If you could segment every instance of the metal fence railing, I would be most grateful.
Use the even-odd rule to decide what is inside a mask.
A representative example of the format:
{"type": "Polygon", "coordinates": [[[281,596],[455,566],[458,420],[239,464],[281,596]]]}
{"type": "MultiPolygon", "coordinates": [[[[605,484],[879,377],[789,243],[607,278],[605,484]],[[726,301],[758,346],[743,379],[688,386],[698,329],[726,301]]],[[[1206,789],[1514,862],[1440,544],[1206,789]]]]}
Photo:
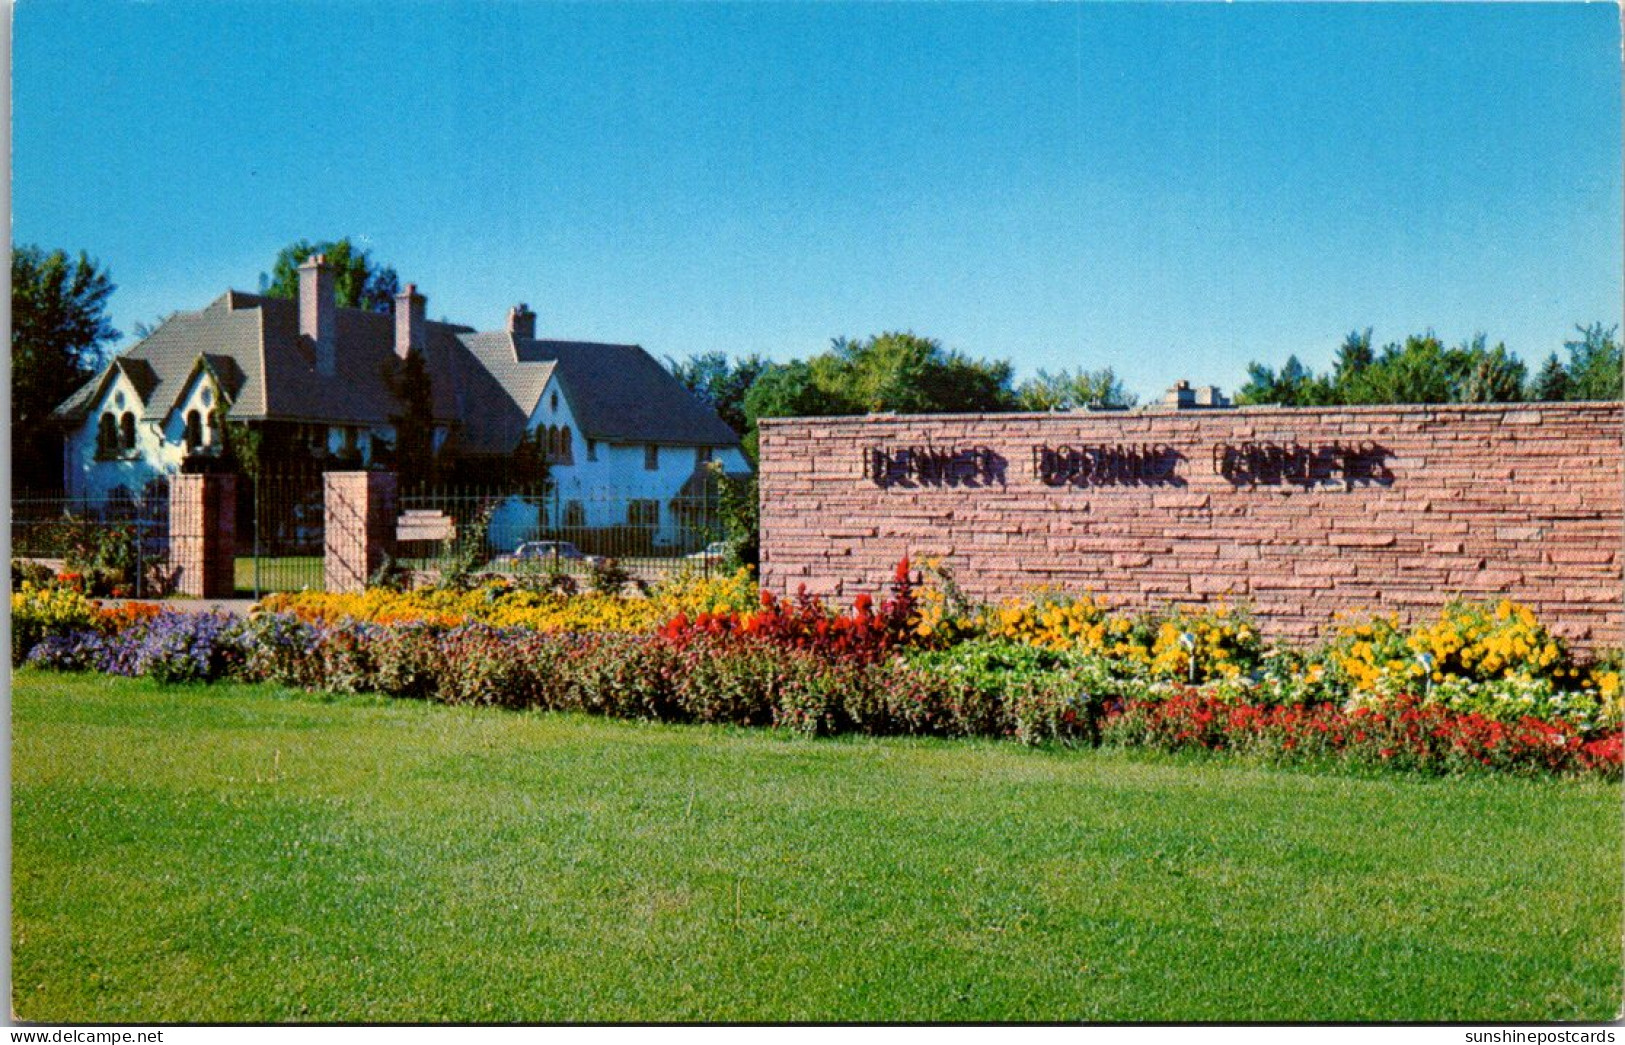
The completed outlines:
{"type": "Polygon", "coordinates": [[[117,490],[107,494],[74,498],[20,493],[9,502],[13,577],[23,580],[67,574],[88,593],[99,596],[151,598],[169,594],[174,582],[169,566],[169,501],[166,489],[153,488],[137,499],[117,490]]]}
{"type": "Polygon", "coordinates": [[[257,598],[265,593],[323,588],[324,569],[324,478],[319,472],[240,477],[237,486],[235,589],[240,596],[257,598]]]}
{"type": "Polygon", "coordinates": [[[497,490],[420,490],[402,493],[397,559],[403,567],[444,574],[449,571],[511,575],[559,572],[573,576],[579,584],[589,583],[595,565],[612,559],[632,580],[651,585],[683,569],[709,574],[722,565],[724,536],[714,491],[696,490],[693,496],[669,499],[635,496],[613,489],[576,492],[554,489],[531,491],[497,490]]]}
{"type": "MultiPolygon", "coordinates": [[[[596,569],[612,559],[633,581],[653,584],[682,570],[713,574],[727,559],[715,485],[695,483],[676,497],[658,498],[605,488],[589,491],[449,488],[403,491],[399,497],[395,562],[430,579],[483,574],[518,575],[564,573],[585,588],[596,569]]],[[[116,494],[96,498],[18,497],[11,502],[12,555],[17,571],[79,572],[92,594],[155,598],[171,593],[169,491],[156,486],[140,499],[116,494]]],[[[324,587],[325,527],[345,523],[325,518],[323,476],[317,473],[238,478],[233,588],[239,597],[324,587]]]]}

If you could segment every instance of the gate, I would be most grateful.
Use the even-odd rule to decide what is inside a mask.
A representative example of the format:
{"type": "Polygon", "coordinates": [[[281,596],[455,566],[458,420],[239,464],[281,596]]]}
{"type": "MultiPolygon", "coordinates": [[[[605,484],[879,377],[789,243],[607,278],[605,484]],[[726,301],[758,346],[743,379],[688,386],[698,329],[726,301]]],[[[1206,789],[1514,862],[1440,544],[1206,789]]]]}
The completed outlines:
{"type": "Polygon", "coordinates": [[[237,595],[256,598],[271,592],[323,589],[323,476],[318,472],[275,475],[262,475],[238,483],[237,543],[235,569],[237,595]]]}

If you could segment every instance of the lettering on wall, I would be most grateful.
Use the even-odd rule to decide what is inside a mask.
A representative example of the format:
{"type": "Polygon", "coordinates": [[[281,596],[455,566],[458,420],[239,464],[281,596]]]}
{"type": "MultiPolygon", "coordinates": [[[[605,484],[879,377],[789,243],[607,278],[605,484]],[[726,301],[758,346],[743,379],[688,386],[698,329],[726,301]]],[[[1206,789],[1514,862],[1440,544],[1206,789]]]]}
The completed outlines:
{"type": "Polygon", "coordinates": [[[1117,445],[1041,446],[1033,448],[1034,475],[1047,486],[1165,485],[1184,485],[1177,473],[1178,464],[1185,456],[1166,444],[1117,445]]]}
{"type": "Polygon", "coordinates": [[[1373,442],[1339,442],[1312,444],[1261,442],[1226,443],[1215,446],[1213,452],[1214,471],[1235,486],[1284,485],[1312,486],[1341,483],[1349,490],[1358,485],[1390,485],[1394,478],[1386,466],[1389,450],[1373,442]]]}
{"type": "Polygon", "coordinates": [[[1006,462],[1004,458],[984,445],[966,448],[924,446],[871,447],[864,454],[864,477],[882,488],[897,486],[911,487],[916,486],[978,488],[1005,484],[1006,462]]]}
{"type": "MultiPolygon", "coordinates": [[[[1391,451],[1375,442],[1335,442],[1312,444],[1252,441],[1216,444],[1212,449],[1213,472],[1236,487],[1295,485],[1306,488],[1341,484],[1346,490],[1370,484],[1388,486],[1395,480],[1386,463],[1391,451]]],[[[1123,444],[1039,445],[1031,448],[1032,476],[1049,487],[1186,486],[1179,469],[1187,454],[1170,445],[1160,444],[1123,444]]],[[[927,487],[976,488],[1007,485],[1007,459],[987,446],[959,447],[921,446],[873,447],[864,450],[864,478],[881,487],[927,487]]]]}

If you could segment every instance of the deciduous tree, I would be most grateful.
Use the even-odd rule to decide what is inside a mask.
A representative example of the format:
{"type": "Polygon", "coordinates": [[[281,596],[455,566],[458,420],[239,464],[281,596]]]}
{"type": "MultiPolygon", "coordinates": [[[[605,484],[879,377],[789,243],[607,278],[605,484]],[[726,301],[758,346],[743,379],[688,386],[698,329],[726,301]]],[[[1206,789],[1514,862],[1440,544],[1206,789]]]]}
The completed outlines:
{"type": "Polygon", "coordinates": [[[393,311],[394,297],[400,290],[399,278],[393,268],[374,261],[369,251],[357,247],[346,237],[332,241],[300,240],[283,248],[276,256],[270,273],[261,275],[261,292],[268,297],[296,299],[299,285],[298,269],[312,254],[323,254],[334,271],[335,300],[339,306],[389,313],[393,311]]]}
{"type": "Polygon", "coordinates": [[[61,480],[60,444],[47,423],[50,413],[103,366],[106,346],[120,337],[106,315],[106,305],[115,288],[108,272],[82,251],[74,260],[65,252],[26,244],[12,250],[12,292],[11,389],[13,483],[18,488],[54,488],[61,480]]]}

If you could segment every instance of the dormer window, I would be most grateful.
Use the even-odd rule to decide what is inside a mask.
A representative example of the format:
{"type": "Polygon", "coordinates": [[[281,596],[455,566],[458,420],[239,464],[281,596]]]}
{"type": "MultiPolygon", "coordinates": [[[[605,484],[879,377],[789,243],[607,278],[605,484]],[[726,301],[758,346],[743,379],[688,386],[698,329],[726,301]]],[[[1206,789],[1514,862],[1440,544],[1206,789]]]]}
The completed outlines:
{"type": "Polygon", "coordinates": [[[184,438],[186,448],[188,452],[194,452],[200,448],[203,442],[202,417],[198,410],[193,409],[186,414],[184,438]]]}
{"type": "Polygon", "coordinates": [[[206,386],[202,390],[200,399],[204,407],[212,407],[214,398],[212,389],[206,386]]]}

